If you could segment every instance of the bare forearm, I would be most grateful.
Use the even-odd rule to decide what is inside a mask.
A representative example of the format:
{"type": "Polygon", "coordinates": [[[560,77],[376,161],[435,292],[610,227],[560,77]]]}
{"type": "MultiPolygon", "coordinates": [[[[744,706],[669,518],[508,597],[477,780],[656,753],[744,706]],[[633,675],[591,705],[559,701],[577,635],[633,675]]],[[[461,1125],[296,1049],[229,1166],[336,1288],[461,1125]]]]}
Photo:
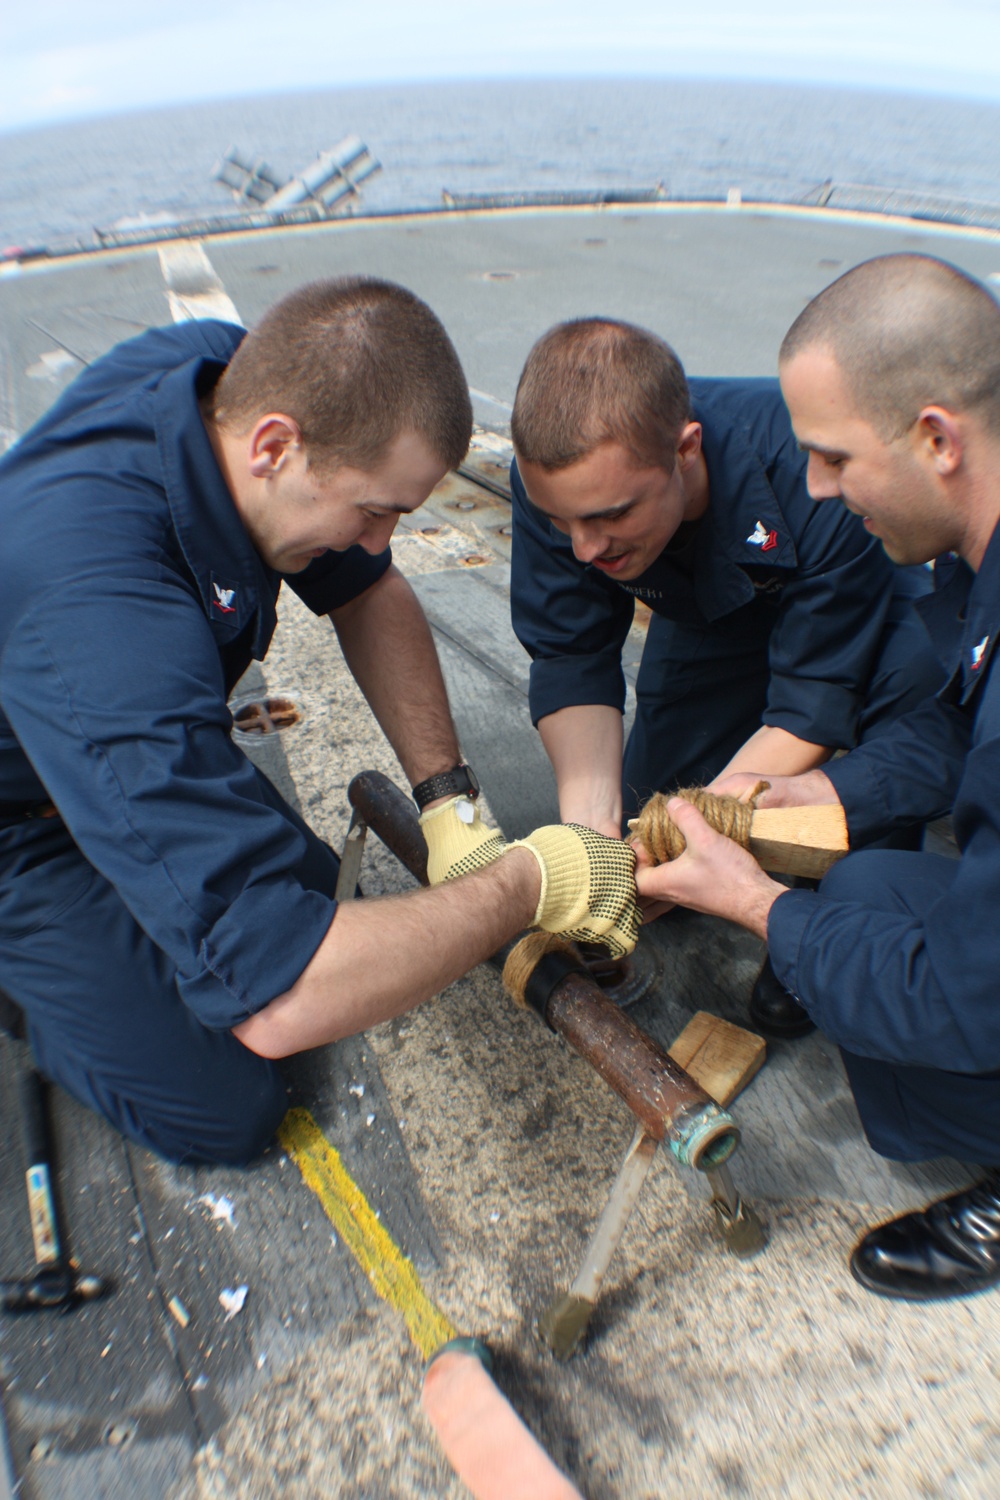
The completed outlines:
{"type": "Polygon", "coordinates": [[[295,985],[233,1031],[251,1050],[268,1057],[281,1057],[339,1039],[400,1014],[425,1001],[496,951],[503,943],[532,922],[540,895],[539,864],[528,850],[516,850],[482,870],[455,882],[410,894],[341,904],[322,943],[295,985]]]}
{"type": "Polygon", "coordinates": [[[621,785],[623,733],[621,713],[616,709],[605,705],[574,705],[540,719],[538,729],[557,778],[561,820],[591,827],[611,837],[619,837],[622,817],[621,785]]]}
{"type": "Polygon", "coordinates": [[[763,725],[741,747],[715,780],[720,781],[734,773],[757,772],[764,776],[796,776],[823,765],[833,753],[829,748],[797,737],[777,726],[763,725]]]}
{"type": "Polygon", "coordinates": [[[406,579],[393,566],[371,589],[343,609],[330,614],[348,664],[412,785],[454,766],[460,759],[459,745],[430,628],[418,600],[406,579]]]}

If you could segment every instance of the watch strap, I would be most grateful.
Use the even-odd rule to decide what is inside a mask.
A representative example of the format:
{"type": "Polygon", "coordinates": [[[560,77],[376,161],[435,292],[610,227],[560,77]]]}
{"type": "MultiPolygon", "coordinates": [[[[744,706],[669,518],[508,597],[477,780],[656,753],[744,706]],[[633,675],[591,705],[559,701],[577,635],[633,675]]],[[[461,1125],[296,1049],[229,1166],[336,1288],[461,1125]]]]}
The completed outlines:
{"type": "Polygon", "coordinates": [[[478,781],[469,766],[460,764],[448,771],[431,777],[413,787],[412,794],[417,806],[421,811],[430,802],[446,796],[457,796],[465,794],[475,799],[480,790],[478,781]]]}

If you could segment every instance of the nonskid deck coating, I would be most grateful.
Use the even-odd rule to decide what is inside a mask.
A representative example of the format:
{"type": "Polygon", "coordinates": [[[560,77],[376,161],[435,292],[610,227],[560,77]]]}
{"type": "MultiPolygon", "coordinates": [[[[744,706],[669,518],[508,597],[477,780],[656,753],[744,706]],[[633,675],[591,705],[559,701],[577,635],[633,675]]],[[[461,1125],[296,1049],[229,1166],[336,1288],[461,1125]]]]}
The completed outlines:
{"type": "MultiPolygon", "coordinates": [[[[866,1150],[834,1049],[821,1038],[774,1049],[764,1072],[734,1109],[746,1135],[733,1172],[773,1220],[773,1248],[747,1265],[721,1255],[696,1182],[661,1161],[631,1226],[588,1354],[565,1370],[534,1343],[530,1325],[555,1286],[570,1280],[630,1132],[625,1110],[582,1063],[505,1002],[494,975],[482,969],[409,1018],[304,1060],[296,1083],[438,1304],[456,1326],[488,1336],[513,1401],[588,1496],[659,1495],[684,1484],[698,1494],[994,1494],[999,1471],[995,1300],[916,1310],[878,1303],[847,1280],[845,1254],[873,1210],[917,1204],[958,1179],[955,1165],[894,1170],[866,1150]]],[[[458,1495],[416,1407],[420,1361],[277,1152],[254,1173],[172,1170],[117,1140],[108,1128],[64,1099],[58,1109],[71,1233],[84,1265],[118,1272],[117,1297],[70,1320],[0,1328],[0,1359],[24,1495],[227,1495],[458,1495]],[[252,1287],[244,1315],[225,1324],[215,1296],[238,1278],[252,1287]],[[211,1221],[201,1200],[214,1192],[237,1203],[235,1231],[211,1221]],[[164,1307],[174,1286],[197,1316],[181,1338],[164,1307]],[[25,1440],[49,1429],[63,1440],[54,1458],[30,1460],[25,1440]],[[134,1437],[116,1451],[104,1439],[110,1424],[133,1422],[134,1437]]],[[[393,276],[427,296],[456,338],[483,420],[501,428],[522,358],[535,335],[556,318],[600,310],[646,322],[673,338],[694,373],[770,373],[779,337],[804,301],[854,259],[897,247],[943,253],[983,277],[1000,269],[997,237],[812,215],[601,210],[370,221],[207,242],[210,266],[247,322],[301,279],[352,269],[393,276]]],[[[555,815],[554,787],[525,706],[525,660],[507,622],[505,550],[499,534],[445,489],[411,523],[397,551],[434,624],[464,743],[509,834],[555,815]]],[[[112,254],[0,278],[0,427],[23,432],[75,370],[129,332],[170,317],[157,249],[112,254]]],[[[402,776],[359,700],[329,630],[288,597],[272,652],[240,690],[291,697],[309,709],[305,723],[253,751],[324,836],[339,845],[346,829],[346,780],[365,764],[402,776]]],[[[679,913],[647,937],[661,953],[665,979],[636,1019],[666,1043],[698,1007],[740,1020],[761,945],[728,926],[679,913]]],[[[7,1152],[0,1250],[13,1269],[27,1256],[17,1162],[7,1152]]],[[[362,877],[371,892],[408,884],[398,866],[375,848],[362,877]]]]}

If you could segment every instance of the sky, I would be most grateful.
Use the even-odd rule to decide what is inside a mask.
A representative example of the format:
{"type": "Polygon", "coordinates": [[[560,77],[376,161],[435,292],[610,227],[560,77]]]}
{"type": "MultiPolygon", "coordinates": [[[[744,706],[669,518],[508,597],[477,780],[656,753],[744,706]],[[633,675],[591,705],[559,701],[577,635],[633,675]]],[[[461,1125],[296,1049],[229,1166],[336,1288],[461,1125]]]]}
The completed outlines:
{"type": "Polygon", "coordinates": [[[395,82],[517,77],[713,77],[890,88],[1000,101],[1000,0],[710,0],[505,0],[490,7],[467,0],[266,0],[173,0],[168,4],[115,0],[8,0],[0,6],[0,131],[126,110],[271,92],[395,82]]]}

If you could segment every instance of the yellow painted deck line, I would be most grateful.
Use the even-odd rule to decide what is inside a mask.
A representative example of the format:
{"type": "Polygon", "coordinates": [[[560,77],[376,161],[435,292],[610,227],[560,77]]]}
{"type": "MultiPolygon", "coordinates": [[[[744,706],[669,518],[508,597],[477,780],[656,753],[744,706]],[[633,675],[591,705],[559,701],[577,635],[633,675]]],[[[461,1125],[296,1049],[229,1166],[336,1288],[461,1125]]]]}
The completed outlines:
{"type": "Polygon", "coordinates": [[[316,1194],[326,1214],[368,1278],[375,1292],[403,1315],[413,1343],[425,1360],[458,1332],[428,1296],[412,1263],[401,1251],[376,1217],[365,1196],[347,1171],[337,1150],[331,1145],[308,1110],[294,1107],[287,1113],[278,1131],[278,1141],[299,1168],[306,1185],[316,1194]]]}

